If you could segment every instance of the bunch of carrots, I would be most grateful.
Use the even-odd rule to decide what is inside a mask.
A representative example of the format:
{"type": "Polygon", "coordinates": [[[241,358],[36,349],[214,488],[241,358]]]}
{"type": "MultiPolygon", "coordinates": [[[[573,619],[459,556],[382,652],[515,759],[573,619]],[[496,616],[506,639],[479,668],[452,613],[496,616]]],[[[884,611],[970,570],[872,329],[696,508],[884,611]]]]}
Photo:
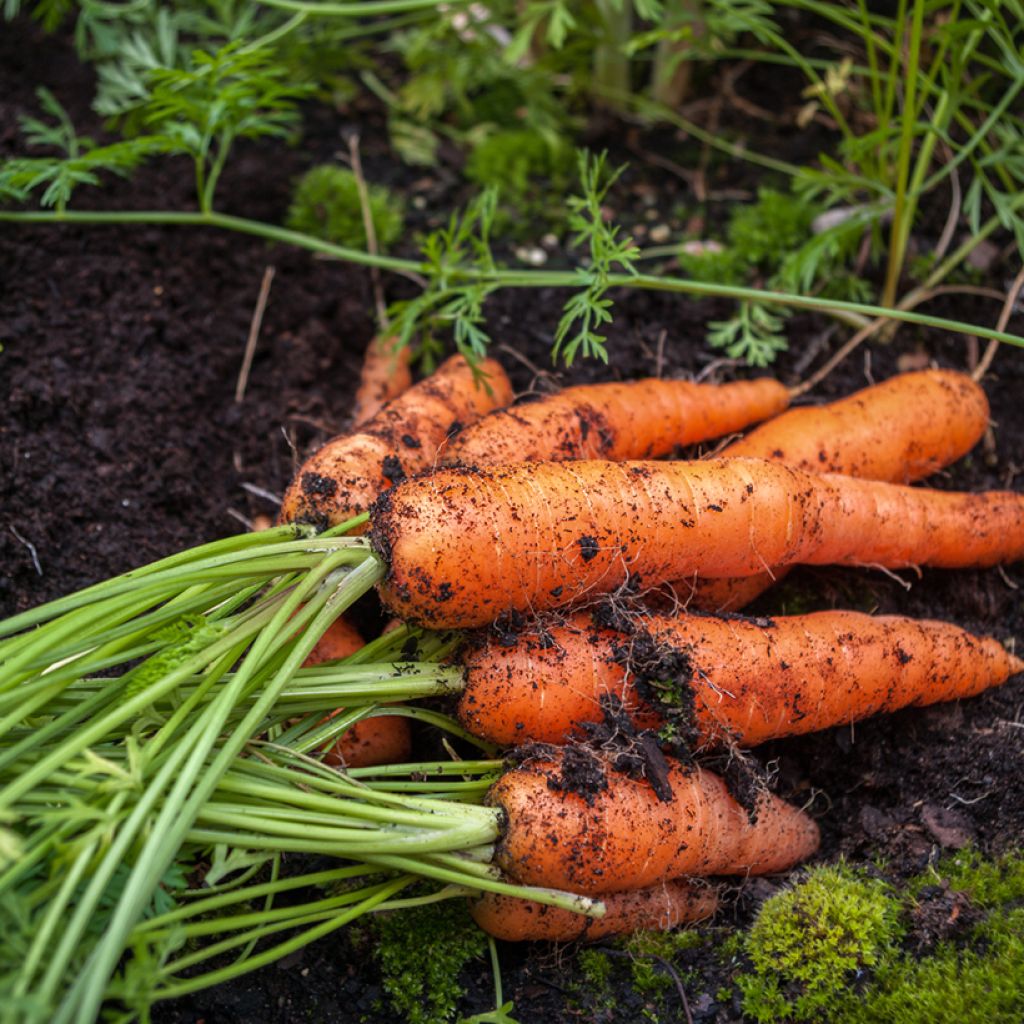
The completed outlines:
{"type": "Polygon", "coordinates": [[[267,963],[367,912],[468,895],[477,921],[495,937],[565,939],[672,926],[712,915],[717,899],[707,877],[783,871],[816,852],[818,825],[753,777],[728,781],[707,769],[705,757],[883,712],[976,694],[1024,668],[1000,643],[948,624],[839,611],[764,620],[735,614],[795,564],[985,566],[1024,558],[1024,494],[965,494],[908,486],[963,456],[988,428],[988,406],[981,388],[957,372],[907,373],[826,407],[789,409],[790,391],[771,379],[716,385],[660,380],[597,384],[518,404],[498,362],[451,359],[413,385],[402,352],[383,339],[370,352],[386,379],[363,388],[352,432],[327,443],[300,468],[283,500],[280,526],[187,551],[0,623],[0,899],[30,925],[14,974],[0,977],[0,1020],[92,1021],[107,998],[129,1006],[184,994],[267,963]],[[476,745],[481,758],[410,763],[413,721],[476,745]],[[397,626],[364,644],[348,610],[374,587],[397,626]],[[206,874],[207,890],[183,890],[178,907],[161,904],[175,863],[206,874]],[[278,869],[290,852],[342,858],[345,866],[289,877],[278,869]],[[707,460],[672,459],[675,450],[754,428],[707,460]],[[306,884],[328,887],[322,900],[274,902],[306,884]],[[440,885],[427,897],[408,888],[424,877],[440,885]],[[456,719],[422,701],[451,701],[456,719]]]}
{"type": "MultiPolygon", "coordinates": [[[[815,822],[760,787],[739,794],[698,763],[703,751],[740,748],[905,707],[968,696],[1002,683],[1024,666],[995,639],[973,636],[951,624],[837,611],[767,620],[722,615],[740,610],[795,564],[986,566],[1024,556],[1024,497],[1013,493],[959,494],[908,487],[970,451],[989,425],[987,400],[979,385],[959,372],[935,370],[904,374],[828,406],[787,410],[791,394],[773,379],[714,385],[655,379],[574,387],[526,404],[511,404],[508,379],[493,359],[473,368],[454,356],[431,377],[398,393],[353,433],[333,439],[304,463],[283,500],[281,521],[335,525],[367,512],[370,543],[387,572],[378,590],[386,608],[408,623],[437,630],[467,630],[456,654],[433,675],[459,696],[458,719],[471,734],[515,752],[515,764],[488,793],[504,824],[494,860],[510,880],[602,897],[608,911],[601,920],[497,894],[476,899],[473,912],[484,929],[503,938],[567,938],[640,928],[664,928],[714,912],[714,890],[690,881],[696,876],[781,871],[813,854],[819,842],[815,822]],[[710,459],[694,462],[663,460],[678,449],[732,434],[767,420],[710,459]]],[[[409,751],[408,719],[383,710],[342,736],[325,757],[334,764],[385,763],[409,751]]],[[[360,639],[339,619],[333,658],[357,651],[360,639]]]]}

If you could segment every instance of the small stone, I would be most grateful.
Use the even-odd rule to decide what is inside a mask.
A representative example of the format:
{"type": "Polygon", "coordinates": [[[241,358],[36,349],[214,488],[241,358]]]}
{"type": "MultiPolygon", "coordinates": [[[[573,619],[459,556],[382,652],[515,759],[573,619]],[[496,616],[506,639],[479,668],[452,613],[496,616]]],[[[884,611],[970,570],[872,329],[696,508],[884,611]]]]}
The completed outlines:
{"type": "Polygon", "coordinates": [[[965,262],[973,268],[984,272],[990,269],[999,255],[1000,247],[986,239],[975,246],[967,256],[965,262]]]}
{"type": "Polygon", "coordinates": [[[975,837],[974,829],[966,815],[954,809],[944,807],[934,804],[927,804],[922,808],[921,818],[923,823],[941,847],[960,849],[971,843],[975,837]]]}
{"type": "Polygon", "coordinates": [[[650,231],[650,238],[652,242],[659,244],[667,242],[671,236],[671,230],[667,224],[656,224],[650,231]]]}
{"type": "Polygon", "coordinates": [[[516,249],[515,254],[520,261],[533,266],[541,266],[547,262],[548,256],[546,251],[538,246],[524,246],[516,249]]]}
{"type": "Polygon", "coordinates": [[[931,358],[928,353],[921,351],[916,352],[905,353],[898,357],[897,362],[897,367],[900,373],[911,371],[925,370],[931,362],[931,358]]]}

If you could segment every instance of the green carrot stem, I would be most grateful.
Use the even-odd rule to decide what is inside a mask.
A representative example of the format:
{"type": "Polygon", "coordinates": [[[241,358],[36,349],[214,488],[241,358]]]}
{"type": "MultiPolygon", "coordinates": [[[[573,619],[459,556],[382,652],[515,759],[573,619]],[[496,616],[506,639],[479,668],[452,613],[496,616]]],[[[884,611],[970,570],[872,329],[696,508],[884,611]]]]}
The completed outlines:
{"type": "MultiPolygon", "coordinates": [[[[207,214],[169,211],[81,211],[56,212],[28,211],[24,212],[0,212],[0,222],[47,224],[98,224],[141,223],[150,225],[208,226],[237,231],[319,252],[353,263],[404,273],[429,274],[431,268],[423,262],[375,255],[333,244],[282,228],[220,213],[207,214]]],[[[819,311],[835,316],[850,314],[872,318],[880,317],[1024,346],[1024,338],[991,328],[945,319],[914,311],[815,296],[809,296],[684,279],[619,273],[608,275],[607,286],[724,298],[819,311]]],[[[539,287],[579,289],[581,276],[575,271],[510,270],[469,267],[453,268],[448,270],[448,280],[453,284],[465,282],[500,287],[539,287]]]]}
{"type": "Polygon", "coordinates": [[[327,886],[333,883],[342,882],[367,875],[380,874],[376,866],[358,864],[297,875],[235,889],[189,902],[157,916],[141,921],[132,932],[133,936],[152,931],[167,931],[169,926],[179,921],[212,913],[238,903],[246,903],[272,893],[276,895],[297,889],[327,886]]]}
{"type": "Polygon", "coordinates": [[[478,877],[431,863],[425,859],[414,861],[410,858],[398,855],[383,854],[364,857],[365,859],[396,870],[414,872],[436,880],[533,901],[592,917],[603,917],[605,912],[604,903],[589,897],[557,890],[518,885],[485,877],[478,877]]]}
{"type": "Polygon", "coordinates": [[[361,915],[369,912],[413,881],[412,877],[404,876],[384,885],[361,902],[339,914],[333,914],[324,921],[307,931],[244,961],[198,977],[159,988],[155,994],[156,999],[173,999],[222,983],[281,959],[293,952],[342,927],[361,915]]]}
{"type": "MultiPolygon", "coordinates": [[[[365,559],[353,569],[304,634],[299,635],[281,670],[266,684],[261,697],[232,734],[222,740],[222,729],[232,706],[271,649],[281,631],[295,632],[290,621],[298,609],[339,565],[351,560],[352,549],[334,550],[299,583],[277,611],[270,623],[258,632],[236,676],[177,746],[173,747],[161,773],[175,766],[174,782],[154,820],[150,821],[147,839],[139,854],[100,944],[96,946],[78,978],[59,1007],[55,1022],[90,1022],[98,1011],[106,984],[120,956],[127,936],[141,915],[156,884],[185,837],[201,807],[291,675],[307,657],[320,634],[334,617],[374,583],[381,572],[375,559],[365,559]],[[219,750],[211,761],[208,756],[219,740],[219,750]],[[181,765],[179,750],[188,755],[181,765]]],[[[125,829],[115,842],[115,848],[131,829],[125,829]]],[[[160,793],[169,779],[151,788],[160,793]]],[[[142,800],[151,795],[148,788],[142,800]]]]}

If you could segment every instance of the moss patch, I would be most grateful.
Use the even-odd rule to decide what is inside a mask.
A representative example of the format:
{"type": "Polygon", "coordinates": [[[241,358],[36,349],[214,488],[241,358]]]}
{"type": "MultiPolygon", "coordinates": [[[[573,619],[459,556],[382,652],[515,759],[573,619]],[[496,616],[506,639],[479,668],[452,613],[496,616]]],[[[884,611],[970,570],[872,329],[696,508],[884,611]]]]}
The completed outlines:
{"type": "Polygon", "coordinates": [[[767,1024],[795,1021],[827,1021],[831,1024],[949,1024],[979,1020],[991,1024],[1020,1024],[1024,1013],[1024,856],[1012,853],[990,862],[974,851],[966,849],[909,881],[901,894],[883,882],[842,866],[815,868],[799,884],[767,900],[743,941],[743,951],[752,969],[736,978],[746,1018],[767,1024]],[[940,908],[941,922],[922,922],[940,908]]]}
{"type": "Polygon", "coordinates": [[[851,981],[865,970],[876,966],[900,935],[899,906],[885,884],[840,865],[813,869],[803,882],[768,899],[746,938],[745,949],[755,971],[739,980],[745,1013],[761,1023],[781,1020],[808,1021],[819,1018],[826,1007],[833,1006],[845,994],[851,981]]]}
{"type": "MultiPolygon", "coordinates": [[[[332,164],[314,166],[298,181],[286,221],[289,228],[341,245],[362,249],[367,248],[367,239],[357,181],[352,171],[332,164]]],[[[383,252],[401,236],[404,224],[403,202],[383,186],[369,185],[368,190],[368,203],[378,245],[383,252]]]]}
{"type": "Polygon", "coordinates": [[[464,992],[459,980],[460,971],[472,960],[486,952],[486,936],[474,924],[463,901],[448,901],[381,916],[374,921],[377,943],[375,954],[382,974],[382,984],[399,1019],[414,1024],[444,1024],[454,1019],[458,1002],[464,992]]]}

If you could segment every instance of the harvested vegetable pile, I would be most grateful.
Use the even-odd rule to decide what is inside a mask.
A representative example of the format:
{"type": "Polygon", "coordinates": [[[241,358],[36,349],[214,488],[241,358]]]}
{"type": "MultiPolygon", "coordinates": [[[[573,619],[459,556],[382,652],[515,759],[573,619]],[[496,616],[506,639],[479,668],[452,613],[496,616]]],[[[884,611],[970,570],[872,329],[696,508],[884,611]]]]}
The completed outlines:
{"type": "Polygon", "coordinates": [[[511,392],[497,363],[485,363],[483,379],[457,358],[311,457],[286,495],[279,528],[194,550],[9,620],[0,627],[4,746],[0,766],[10,859],[0,889],[25,905],[27,955],[2,984],[29,1019],[90,1020],[107,1000],[140,1014],[153,1000],[183,995],[272,961],[372,910],[401,908],[425,897],[402,892],[428,879],[435,899],[471,895],[476,921],[502,939],[595,937],[619,930],[669,927],[713,914],[717,896],[704,877],[783,872],[816,852],[819,828],[804,810],[775,796],[757,771],[718,773],[708,766],[722,748],[741,766],[743,747],[912,705],[955,699],[1001,684],[1023,665],[998,643],[948,624],[842,612],[769,620],[716,617],[687,607],[737,608],[748,580],[761,588],[794,564],[988,566],[1024,556],[1024,496],[1011,492],[960,494],[906,486],[964,454],[987,427],[985,395],[968,379],[942,370],[902,376],[817,414],[794,409],[707,461],[650,460],[782,412],[789,395],[772,380],[714,387],[660,382],[595,386],[504,410],[511,392]],[[408,749],[408,719],[477,747],[487,759],[399,763],[373,747],[373,724],[399,723],[399,757],[408,749]],[[404,623],[364,645],[342,616],[372,586],[404,623]],[[945,414],[941,431],[883,411],[907,408],[922,390],[945,414]],[[282,877],[281,857],[292,852],[341,859],[341,865],[282,877]],[[331,895],[309,903],[273,902],[286,893],[329,882],[331,895]],[[189,889],[166,872],[188,862],[206,889],[189,889]],[[458,697],[459,722],[416,700],[458,697]],[[656,424],[642,427],[638,409],[653,405],[656,424]],[[167,909],[162,891],[181,891],[181,906],[167,909]],[[516,748],[506,768],[491,743],[516,748]]]}

